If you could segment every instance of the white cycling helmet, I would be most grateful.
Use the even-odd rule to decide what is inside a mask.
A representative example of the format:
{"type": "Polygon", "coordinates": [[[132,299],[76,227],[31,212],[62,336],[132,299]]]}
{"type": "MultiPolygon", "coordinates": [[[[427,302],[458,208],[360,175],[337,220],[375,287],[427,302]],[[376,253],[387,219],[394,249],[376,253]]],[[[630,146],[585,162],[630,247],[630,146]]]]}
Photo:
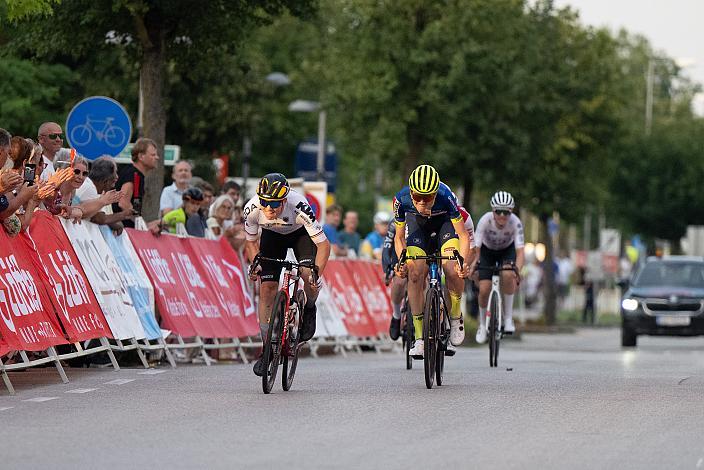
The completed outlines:
{"type": "Polygon", "coordinates": [[[515,203],[513,198],[511,194],[505,191],[497,191],[492,197],[490,203],[492,210],[513,210],[515,203]]]}
{"type": "Polygon", "coordinates": [[[388,212],[384,211],[380,211],[375,214],[373,218],[374,224],[384,223],[387,224],[391,221],[391,216],[388,212]]]}

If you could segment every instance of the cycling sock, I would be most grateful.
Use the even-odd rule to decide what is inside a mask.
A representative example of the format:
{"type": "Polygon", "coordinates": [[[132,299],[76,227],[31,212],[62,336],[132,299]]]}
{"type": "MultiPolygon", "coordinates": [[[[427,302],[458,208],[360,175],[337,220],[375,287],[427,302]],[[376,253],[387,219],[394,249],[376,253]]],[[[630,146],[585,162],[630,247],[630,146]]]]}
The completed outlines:
{"type": "Polygon", "coordinates": [[[423,333],[423,314],[417,315],[413,314],[414,333],[415,339],[422,339],[423,333]]]}
{"type": "Polygon", "coordinates": [[[260,331],[262,339],[262,341],[266,341],[266,339],[269,327],[268,323],[260,323],[260,331]]]}
{"type": "Polygon", "coordinates": [[[516,294],[504,294],[504,319],[511,319],[512,317],[513,307],[514,295],[516,294]]]}
{"type": "Polygon", "coordinates": [[[485,322],[487,307],[486,305],[482,306],[483,305],[479,305],[478,322],[480,327],[485,327],[486,323],[485,322]]]}
{"type": "Polygon", "coordinates": [[[399,319],[401,318],[401,305],[396,303],[394,303],[392,304],[393,308],[393,318],[398,320],[399,319]]]}
{"type": "Polygon", "coordinates": [[[450,319],[458,319],[462,317],[461,306],[461,301],[462,295],[451,292],[449,293],[451,306],[450,313],[450,319]]]}

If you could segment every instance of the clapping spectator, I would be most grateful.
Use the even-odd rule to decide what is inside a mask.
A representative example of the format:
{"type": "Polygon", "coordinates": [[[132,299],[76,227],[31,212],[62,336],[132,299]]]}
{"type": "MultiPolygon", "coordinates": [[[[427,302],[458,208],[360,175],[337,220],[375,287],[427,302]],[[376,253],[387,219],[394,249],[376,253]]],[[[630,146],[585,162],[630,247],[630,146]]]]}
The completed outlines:
{"type": "Polygon", "coordinates": [[[191,187],[192,172],[192,168],[190,163],[186,161],[179,161],[174,165],[171,176],[173,181],[171,185],[163,188],[160,199],[160,213],[162,216],[171,211],[180,207],[182,202],[182,197],[186,190],[191,187]]]}
{"type": "MultiPolygon", "coordinates": [[[[139,138],[136,142],[131,151],[132,165],[124,167],[119,173],[118,180],[115,187],[122,194],[119,202],[113,205],[113,212],[116,213],[126,210],[132,210],[137,216],[141,215],[144,192],[145,175],[153,170],[157,167],[159,158],[156,144],[152,139],[144,138],[139,138]]],[[[159,220],[148,223],[149,228],[152,233],[158,234],[159,230],[159,220]]],[[[123,223],[125,227],[134,228],[134,222],[129,219],[125,219],[123,223]]]]}
{"type": "Polygon", "coordinates": [[[361,241],[361,237],[357,230],[359,221],[359,217],[357,211],[346,211],[343,221],[343,229],[338,232],[338,239],[343,246],[348,250],[348,256],[351,254],[349,250],[353,251],[355,255],[359,253],[359,248],[361,241]]]}
{"type": "Polygon", "coordinates": [[[108,155],[97,159],[92,163],[88,177],[76,192],[74,201],[79,203],[84,213],[83,218],[101,225],[107,225],[118,234],[122,232],[124,227],[122,221],[133,217],[132,210],[123,210],[117,213],[113,213],[112,204],[119,201],[120,193],[114,189],[118,177],[117,172],[117,167],[113,158],[108,155]]]}

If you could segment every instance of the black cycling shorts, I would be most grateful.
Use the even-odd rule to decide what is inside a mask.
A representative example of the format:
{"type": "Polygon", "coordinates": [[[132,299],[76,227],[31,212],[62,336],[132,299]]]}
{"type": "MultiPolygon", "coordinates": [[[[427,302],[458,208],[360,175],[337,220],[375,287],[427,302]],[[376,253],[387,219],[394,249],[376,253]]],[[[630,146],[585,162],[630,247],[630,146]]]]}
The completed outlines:
{"type": "Polygon", "coordinates": [[[406,220],[406,241],[408,247],[414,246],[422,249],[428,255],[432,255],[437,251],[448,241],[454,238],[459,238],[450,219],[446,216],[426,217],[408,214],[406,220]]]}
{"type": "MultiPolygon", "coordinates": [[[[516,259],[516,252],[514,243],[511,243],[509,246],[501,250],[492,250],[483,245],[480,247],[480,258],[478,266],[485,267],[494,267],[497,263],[501,266],[510,263],[515,263],[516,259]]],[[[481,269],[479,272],[479,280],[491,280],[493,274],[491,270],[485,269],[481,269]]]]}
{"type": "MultiPolygon", "coordinates": [[[[281,234],[263,228],[260,241],[260,254],[264,257],[279,259],[285,259],[289,248],[293,249],[296,259],[300,262],[315,262],[317,251],[317,247],[306,230],[302,227],[297,230],[289,234],[281,234]]],[[[271,281],[279,282],[282,266],[272,262],[262,261],[261,266],[262,270],[260,275],[262,282],[271,281]]]]}

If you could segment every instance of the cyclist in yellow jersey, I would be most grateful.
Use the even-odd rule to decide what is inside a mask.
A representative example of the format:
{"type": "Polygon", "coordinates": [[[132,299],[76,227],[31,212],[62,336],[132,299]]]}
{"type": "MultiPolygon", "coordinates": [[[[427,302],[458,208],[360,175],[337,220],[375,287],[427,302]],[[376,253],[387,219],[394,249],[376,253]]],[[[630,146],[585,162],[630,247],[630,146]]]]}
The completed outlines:
{"type": "MultiPolygon", "coordinates": [[[[399,256],[405,247],[409,256],[432,254],[439,248],[442,255],[448,255],[457,249],[466,260],[470,258],[470,236],[465,226],[456,198],[448,186],[441,182],[437,172],[431,165],[420,165],[410,175],[409,184],[398,192],[394,200],[395,222],[397,226],[395,238],[395,249],[399,256]]],[[[408,276],[408,297],[415,329],[415,343],[409,354],[418,359],[423,357],[424,347],[422,336],[424,292],[423,291],[428,271],[427,262],[419,260],[409,260],[407,265],[397,267],[397,274],[402,277],[408,276]]],[[[451,324],[450,343],[454,346],[461,345],[465,334],[461,309],[461,298],[464,287],[464,279],[469,276],[469,267],[466,263],[461,270],[455,261],[445,260],[443,266],[447,286],[450,296],[450,312],[451,324]]]]}

